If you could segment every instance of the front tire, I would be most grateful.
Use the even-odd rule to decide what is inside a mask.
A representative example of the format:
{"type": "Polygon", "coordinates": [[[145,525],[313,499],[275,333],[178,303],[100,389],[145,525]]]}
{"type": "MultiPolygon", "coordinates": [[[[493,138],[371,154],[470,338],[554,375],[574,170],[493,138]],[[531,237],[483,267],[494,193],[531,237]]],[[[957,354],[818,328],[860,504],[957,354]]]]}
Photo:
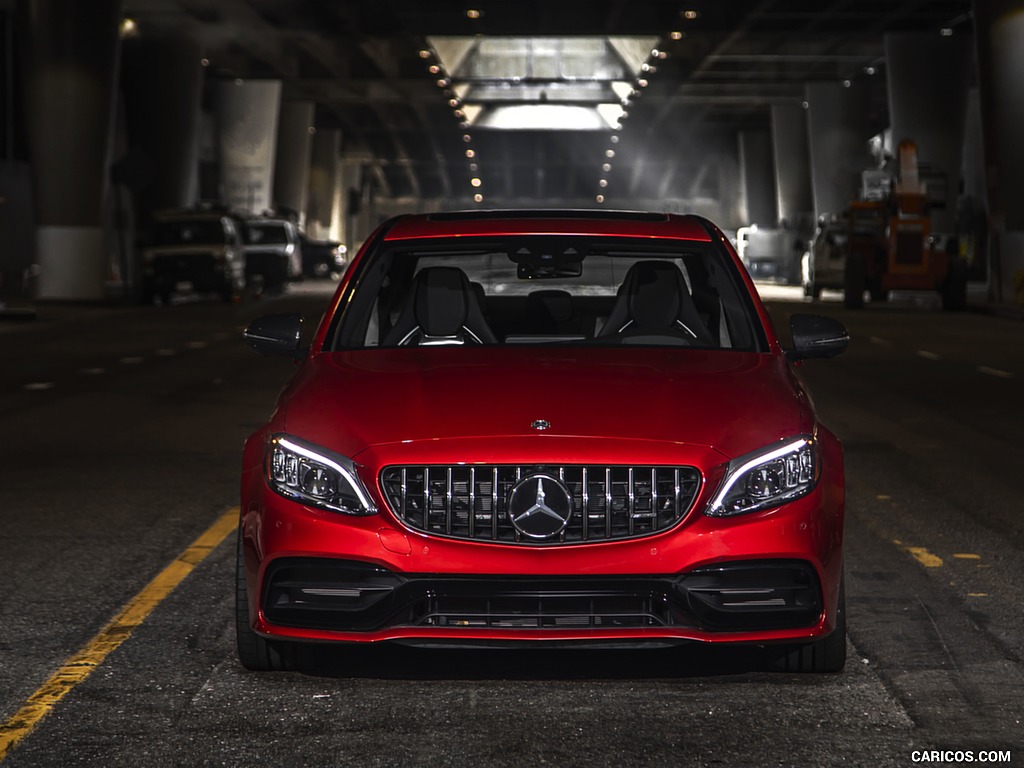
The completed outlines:
{"type": "Polygon", "coordinates": [[[251,671],[288,671],[296,669],[295,645],[271,641],[257,634],[251,627],[249,621],[249,611],[243,547],[240,528],[236,550],[235,616],[237,653],[242,666],[251,671]]]}
{"type": "Polygon", "coordinates": [[[814,642],[787,647],[777,659],[776,665],[777,671],[805,673],[834,673],[841,672],[845,665],[847,649],[846,638],[846,614],[845,577],[840,584],[835,627],[830,634],[814,642]]]}

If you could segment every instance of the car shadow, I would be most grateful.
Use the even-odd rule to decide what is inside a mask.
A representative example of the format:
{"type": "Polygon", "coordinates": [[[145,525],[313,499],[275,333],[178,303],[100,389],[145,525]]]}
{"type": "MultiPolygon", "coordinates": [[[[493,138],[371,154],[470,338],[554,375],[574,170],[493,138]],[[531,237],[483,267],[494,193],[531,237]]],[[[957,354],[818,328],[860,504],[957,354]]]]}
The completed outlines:
{"type": "Polygon", "coordinates": [[[667,647],[614,649],[577,646],[570,648],[427,648],[382,643],[378,646],[309,646],[301,648],[297,660],[297,670],[310,676],[357,679],[441,680],[617,680],[716,677],[773,671],[778,655],[763,647],[709,647],[696,644],[667,647]]]}

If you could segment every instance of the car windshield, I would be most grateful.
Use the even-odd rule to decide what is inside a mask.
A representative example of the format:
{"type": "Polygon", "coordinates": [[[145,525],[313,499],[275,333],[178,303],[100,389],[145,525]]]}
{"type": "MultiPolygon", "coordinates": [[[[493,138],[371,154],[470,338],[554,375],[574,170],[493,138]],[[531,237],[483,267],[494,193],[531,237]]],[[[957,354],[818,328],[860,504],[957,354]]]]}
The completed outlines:
{"type": "Polygon", "coordinates": [[[155,244],[162,245],[222,244],[226,242],[226,237],[223,224],[219,219],[204,219],[202,220],[166,221],[159,224],[155,234],[155,244]]]}
{"type": "Polygon", "coordinates": [[[363,259],[348,288],[337,317],[331,323],[325,350],[412,346],[529,345],[533,344],[685,346],[709,349],[764,350],[764,333],[747,290],[728,256],[715,244],[690,241],[566,236],[529,236],[495,240],[471,237],[398,241],[381,245],[363,259]]]}
{"type": "Polygon", "coordinates": [[[288,241],[285,225],[278,223],[248,223],[245,228],[245,240],[247,244],[260,245],[267,245],[286,244],[288,241]]]}

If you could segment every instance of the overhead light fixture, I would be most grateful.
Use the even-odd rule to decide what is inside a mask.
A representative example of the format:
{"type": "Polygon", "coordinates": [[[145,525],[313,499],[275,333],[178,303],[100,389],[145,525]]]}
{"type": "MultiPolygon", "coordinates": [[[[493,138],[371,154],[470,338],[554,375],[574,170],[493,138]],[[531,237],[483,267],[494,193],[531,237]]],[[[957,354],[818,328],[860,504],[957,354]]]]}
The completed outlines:
{"type": "Polygon", "coordinates": [[[121,20],[119,31],[119,35],[122,39],[138,37],[139,29],[137,23],[133,18],[126,17],[121,20]]]}
{"type": "Polygon", "coordinates": [[[468,9],[466,12],[466,18],[473,20],[477,20],[481,18],[482,14],[480,10],[476,9],[468,9]]]}
{"type": "Polygon", "coordinates": [[[425,49],[421,49],[419,52],[419,57],[422,59],[427,59],[431,58],[432,54],[431,50],[425,49]]]}
{"type": "Polygon", "coordinates": [[[683,17],[688,20],[694,20],[698,18],[699,14],[698,10],[689,9],[682,12],[683,17]]]}
{"type": "Polygon", "coordinates": [[[680,31],[672,31],[670,34],[670,38],[674,41],[679,41],[683,38],[684,34],[680,31]]]}

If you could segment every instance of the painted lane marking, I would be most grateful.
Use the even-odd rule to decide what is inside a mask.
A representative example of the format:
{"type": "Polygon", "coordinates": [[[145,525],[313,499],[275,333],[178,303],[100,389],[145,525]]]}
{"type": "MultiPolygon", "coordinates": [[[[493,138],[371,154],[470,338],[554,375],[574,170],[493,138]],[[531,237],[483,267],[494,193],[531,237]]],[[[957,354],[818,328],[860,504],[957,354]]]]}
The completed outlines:
{"type": "Polygon", "coordinates": [[[108,624],[44,683],[13,716],[0,726],[0,761],[47,716],[61,699],[99,667],[109,654],[118,648],[150,614],[237,526],[239,509],[235,507],[229,510],[202,534],[119,611],[108,624]]]}
{"type": "Polygon", "coordinates": [[[34,382],[23,385],[23,389],[29,391],[42,391],[54,388],[55,384],[52,382],[34,382]]]}
{"type": "Polygon", "coordinates": [[[122,357],[120,360],[121,364],[130,365],[138,364],[143,362],[144,358],[139,356],[130,356],[126,357],[122,357]]]}
{"type": "Polygon", "coordinates": [[[953,556],[955,559],[970,560],[981,560],[981,555],[973,553],[954,553],[953,556]]]}
{"type": "Polygon", "coordinates": [[[991,368],[987,366],[978,366],[976,370],[981,373],[987,375],[1005,379],[1011,379],[1015,377],[1012,373],[999,369],[991,368]]]}
{"type": "Polygon", "coordinates": [[[939,557],[931,553],[924,547],[918,547],[908,546],[903,548],[926,568],[937,568],[943,566],[943,560],[939,557]]]}
{"type": "Polygon", "coordinates": [[[917,350],[916,354],[920,357],[930,360],[938,360],[942,358],[936,353],[926,350],[917,350]]]}

